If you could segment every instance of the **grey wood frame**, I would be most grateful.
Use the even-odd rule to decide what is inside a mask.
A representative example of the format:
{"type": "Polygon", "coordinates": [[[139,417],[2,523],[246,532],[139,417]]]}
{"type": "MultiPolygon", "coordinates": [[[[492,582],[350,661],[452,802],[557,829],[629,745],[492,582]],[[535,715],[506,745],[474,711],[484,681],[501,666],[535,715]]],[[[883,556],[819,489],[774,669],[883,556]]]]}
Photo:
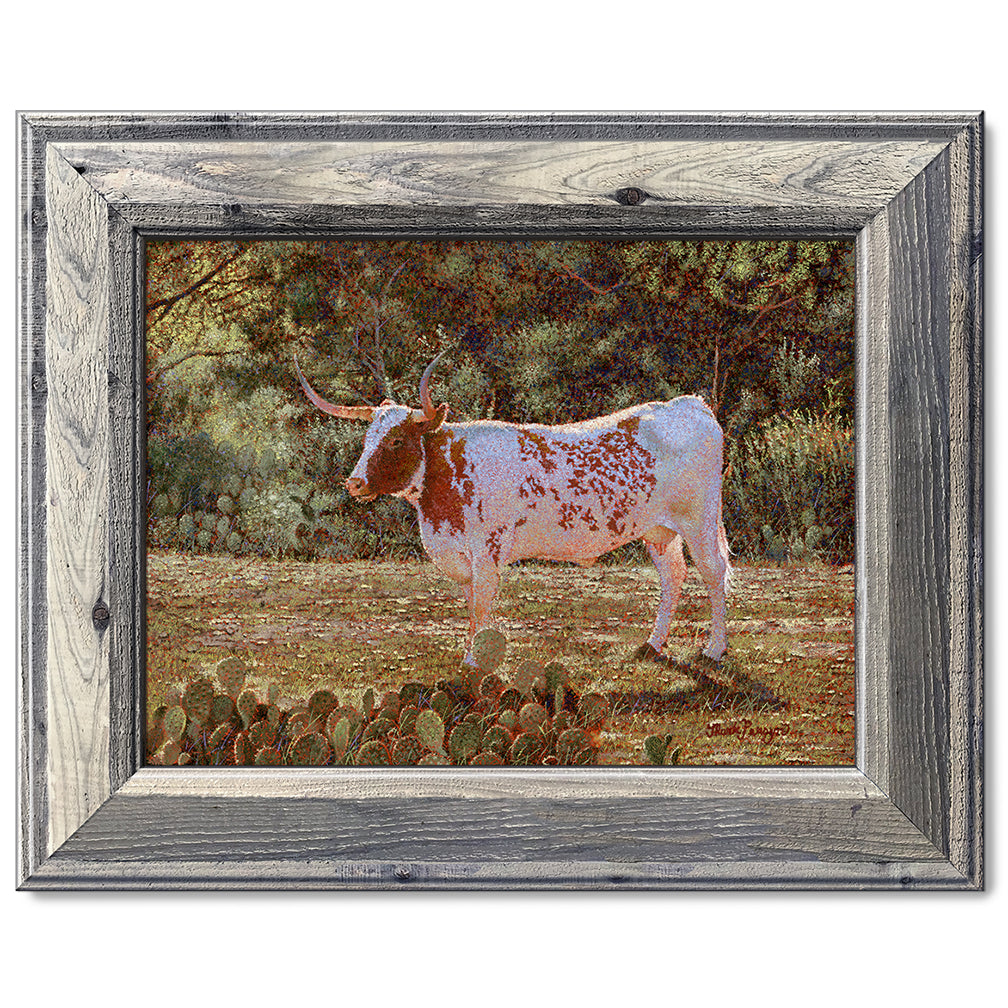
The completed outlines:
{"type": "Polygon", "coordinates": [[[20,290],[19,838],[17,884],[25,888],[982,888],[982,115],[973,113],[889,115],[96,115],[22,114],[19,118],[20,290]],[[831,235],[856,237],[858,346],[857,766],[845,769],[623,768],[506,770],[160,769],[139,766],[144,603],[143,382],[143,244],[150,236],[393,235],[530,235],[551,236],[831,235]]]}

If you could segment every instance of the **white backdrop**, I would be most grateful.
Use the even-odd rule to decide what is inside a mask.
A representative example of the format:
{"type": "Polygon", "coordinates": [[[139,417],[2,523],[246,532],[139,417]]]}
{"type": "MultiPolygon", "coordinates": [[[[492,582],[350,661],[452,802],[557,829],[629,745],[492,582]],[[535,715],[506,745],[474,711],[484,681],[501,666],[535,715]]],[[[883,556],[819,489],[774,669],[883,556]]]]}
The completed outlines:
{"type": "MultiPolygon", "coordinates": [[[[987,895],[911,894],[570,894],[53,895],[13,893],[14,844],[5,896],[7,982],[43,1004],[183,1000],[192,1008],[221,991],[262,1001],[313,993],[326,1001],[477,999],[484,1004],[590,1002],[622,1006],[645,997],[678,1004],[935,1005],[989,995],[999,989],[1005,905],[997,856],[1003,852],[1003,819],[997,802],[1004,766],[996,729],[1004,706],[997,668],[1001,634],[988,634],[987,895]]],[[[764,4],[581,6],[505,1],[495,7],[470,2],[337,5],[124,4],[24,5],[8,12],[3,52],[10,109],[85,110],[257,109],[610,111],[615,110],[987,110],[987,389],[998,389],[1004,376],[996,293],[1005,288],[1003,262],[990,255],[1001,246],[999,139],[1006,111],[1002,31],[985,4],[847,2],[828,6],[793,0],[764,4]]],[[[988,395],[987,513],[997,514],[1003,500],[999,435],[1005,428],[1004,396],[988,395]]],[[[988,626],[997,628],[1004,537],[990,521],[986,553],[988,626]]],[[[11,212],[6,271],[14,362],[14,132],[11,128],[6,191],[11,212]]],[[[12,545],[5,612],[14,613],[14,495],[3,501],[12,545]]],[[[8,697],[14,695],[13,621],[2,621],[12,672],[8,697]]],[[[14,472],[15,437],[6,437],[1,472],[14,472]]],[[[13,771],[3,779],[13,839],[13,771]]],[[[12,367],[9,423],[14,428],[12,367]]]]}

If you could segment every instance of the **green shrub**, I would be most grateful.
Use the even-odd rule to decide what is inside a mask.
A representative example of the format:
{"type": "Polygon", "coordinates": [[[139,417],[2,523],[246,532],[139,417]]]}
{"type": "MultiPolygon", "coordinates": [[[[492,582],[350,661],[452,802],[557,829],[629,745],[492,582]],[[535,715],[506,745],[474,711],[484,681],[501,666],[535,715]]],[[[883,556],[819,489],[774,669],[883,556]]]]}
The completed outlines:
{"type": "Polygon", "coordinates": [[[854,439],[852,429],[841,421],[828,418],[814,419],[794,412],[765,421],[730,446],[728,454],[729,468],[723,489],[724,515],[727,535],[734,553],[750,559],[766,558],[779,563],[816,558],[833,563],[851,563],[854,549],[854,439]]]}

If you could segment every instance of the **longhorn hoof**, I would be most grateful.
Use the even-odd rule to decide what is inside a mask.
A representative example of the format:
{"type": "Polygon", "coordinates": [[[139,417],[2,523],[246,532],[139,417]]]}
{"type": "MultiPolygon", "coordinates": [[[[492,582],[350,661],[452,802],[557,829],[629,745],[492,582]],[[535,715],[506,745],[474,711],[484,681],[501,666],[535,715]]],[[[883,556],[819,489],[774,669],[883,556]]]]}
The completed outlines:
{"type": "Polygon", "coordinates": [[[633,656],[636,661],[649,661],[666,663],[668,659],[659,651],[654,648],[649,642],[645,642],[634,652],[633,656]]]}

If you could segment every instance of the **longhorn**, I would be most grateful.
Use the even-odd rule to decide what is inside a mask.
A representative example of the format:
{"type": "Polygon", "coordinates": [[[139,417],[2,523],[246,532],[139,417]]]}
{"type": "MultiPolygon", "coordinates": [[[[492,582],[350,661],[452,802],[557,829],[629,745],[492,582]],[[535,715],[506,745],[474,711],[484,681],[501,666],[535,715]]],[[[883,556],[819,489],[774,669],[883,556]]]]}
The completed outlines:
{"type": "Polygon", "coordinates": [[[422,377],[419,388],[419,394],[424,416],[428,420],[433,420],[437,412],[433,404],[430,395],[429,387],[430,379],[437,364],[441,358],[448,351],[441,351],[431,362],[426,369],[422,377]]]}
{"type": "Polygon", "coordinates": [[[301,385],[308,399],[318,408],[328,414],[345,419],[362,420],[369,421],[373,419],[375,408],[370,406],[362,406],[358,407],[333,404],[323,398],[309,385],[300,368],[295,354],[294,363],[301,385]]]}

